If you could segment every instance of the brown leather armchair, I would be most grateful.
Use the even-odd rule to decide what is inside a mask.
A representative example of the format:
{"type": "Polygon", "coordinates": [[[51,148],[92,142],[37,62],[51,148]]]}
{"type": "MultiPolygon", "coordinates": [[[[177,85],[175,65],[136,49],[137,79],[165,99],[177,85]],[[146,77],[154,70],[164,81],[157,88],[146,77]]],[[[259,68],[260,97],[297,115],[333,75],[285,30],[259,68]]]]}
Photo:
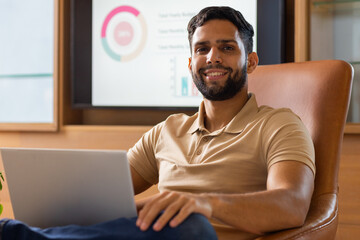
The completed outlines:
{"type": "Polygon", "coordinates": [[[353,69],[351,65],[343,61],[337,60],[324,60],[299,63],[291,63],[275,65],[259,66],[249,77],[249,91],[255,93],[259,105],[268,105],[275,108],[288,107],[301,117],[310,132],[315,148],[316,171],[315,186],[310,208],[305,223],[302,227],[276,232],[257,238],[258,240],[283,239],[334,239],[336,234],[338,219],[338,176],[340,155],[343,137],[343,132],[348,109],[353,76],[353,69]]]}

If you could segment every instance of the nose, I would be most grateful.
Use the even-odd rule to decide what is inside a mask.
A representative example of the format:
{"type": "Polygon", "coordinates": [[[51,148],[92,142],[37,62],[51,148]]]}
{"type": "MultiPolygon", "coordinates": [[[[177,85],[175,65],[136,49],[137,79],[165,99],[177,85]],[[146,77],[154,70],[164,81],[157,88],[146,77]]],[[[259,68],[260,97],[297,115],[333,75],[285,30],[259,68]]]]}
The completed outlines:
{"type": "Polygon", "coordinates": [[[222,59],[220,53],[217,49],[213,48],[208,52],[207,56],[207,60],[206,63],[209,64],[214,64],[214,63],[218,64],[222,63],[222,59]]]}

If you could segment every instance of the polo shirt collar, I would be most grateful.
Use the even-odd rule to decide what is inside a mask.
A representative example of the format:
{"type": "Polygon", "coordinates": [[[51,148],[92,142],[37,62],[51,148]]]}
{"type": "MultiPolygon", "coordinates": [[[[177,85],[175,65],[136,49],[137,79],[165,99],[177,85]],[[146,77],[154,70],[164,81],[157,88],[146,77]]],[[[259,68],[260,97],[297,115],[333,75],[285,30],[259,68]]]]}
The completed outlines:
{"type": "Polygon", "coordinates": [[[206,130],[206,129],[204,125],[204,115],[205,111],[204,106],[204,102],[202,101],[199,107],[199,109],[197,113],[197,117],[190,128],[188,132],[189,133],[193,134],[194,133],[197,131],[202,131],[206,130]]]}
{"type": "MultiPolygon", "coordinates": [[[[251,122],[254,117],[257,113],[258,111],[258,107],[256,99],[254,94],[253,93],[249,93],[249,98],[245,105],[243,107],[239,112],[225,127],[224,132],[229,133],[240,133],[246,126],[249,122],[251,122]]],[[[198,113],[197,114],[197,118],[194,122],[190,128],[188,132],[192,134],[196,132],[197,131],[202,131],[206,130],[205,126],[204,125],[204,115],[205,111],[203,102],[201,102],[198,113]]]]}

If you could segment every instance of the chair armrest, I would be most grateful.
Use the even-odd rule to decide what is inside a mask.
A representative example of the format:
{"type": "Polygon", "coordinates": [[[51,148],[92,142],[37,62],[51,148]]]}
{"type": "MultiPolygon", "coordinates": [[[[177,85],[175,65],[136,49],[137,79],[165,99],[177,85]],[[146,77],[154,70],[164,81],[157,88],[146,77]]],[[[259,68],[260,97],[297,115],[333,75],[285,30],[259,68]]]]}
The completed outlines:
{"type": "Polygon", "coordinates": [[[271,233],[269,233],[266,235],[256,238],[256,240],[270,240],[299,239],[303,240],[307,239],[316,240],[328,240],[335,239],[336,232],[338,223],[338,213],[337,194],[333,193],[328,193],[314,197],[312,201],[306,220],[303,226],[298,228],[289,229],[271,233]]]}

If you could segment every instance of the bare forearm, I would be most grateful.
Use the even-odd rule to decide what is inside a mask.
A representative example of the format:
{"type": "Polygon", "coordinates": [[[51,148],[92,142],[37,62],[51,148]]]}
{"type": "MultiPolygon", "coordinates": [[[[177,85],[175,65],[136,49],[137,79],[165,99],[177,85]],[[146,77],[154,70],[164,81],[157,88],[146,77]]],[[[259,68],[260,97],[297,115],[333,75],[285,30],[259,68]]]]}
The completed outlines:
{"type": "Polygon", "coordinates": [[[292,193],[287,190],[281,189],[245,194],[229,194],[223,195],[215,194],[207,195],[212,207],[212,217],[226,224],[245,231],[260,234],[266,232],[299,226],[302,225],[308,210],[308,202],[303,200],[302,196],[297,196],[299,193],[292,193]]]}

